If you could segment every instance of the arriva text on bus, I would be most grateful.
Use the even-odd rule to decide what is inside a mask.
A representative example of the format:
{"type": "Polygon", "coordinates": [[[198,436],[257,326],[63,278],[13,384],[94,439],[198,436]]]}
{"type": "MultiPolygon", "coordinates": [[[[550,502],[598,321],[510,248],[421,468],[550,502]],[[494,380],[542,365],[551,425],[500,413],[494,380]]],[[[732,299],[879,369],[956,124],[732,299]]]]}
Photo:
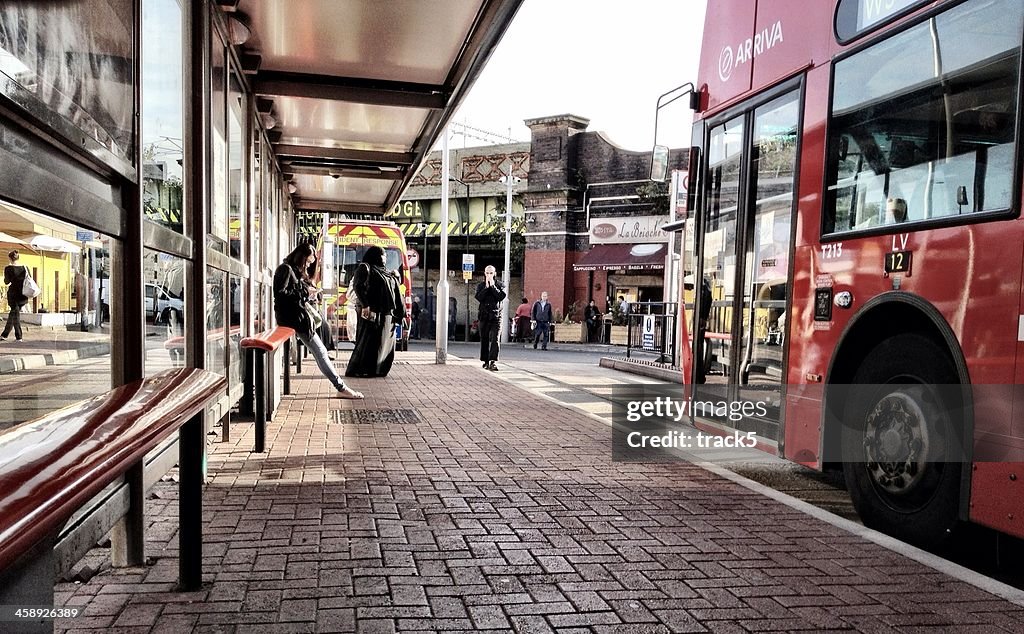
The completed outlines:
{"type": "Polygon", "coordinates": [[[781,20],[757,32],[754,36],[738,44],[734,53],[733,48],[729,46],[724,47],[720,53],[719,68],[720,79],[724,82],[729,80],[733,71],[741,65],[747,63],[783,41],[783,30],[781,20]]]}

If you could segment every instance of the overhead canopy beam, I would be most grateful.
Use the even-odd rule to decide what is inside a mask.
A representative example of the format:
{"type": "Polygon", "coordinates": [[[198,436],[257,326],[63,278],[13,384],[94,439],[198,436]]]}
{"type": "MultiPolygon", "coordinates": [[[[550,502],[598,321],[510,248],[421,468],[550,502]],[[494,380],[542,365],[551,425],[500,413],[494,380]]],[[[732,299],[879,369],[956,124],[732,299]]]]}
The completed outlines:
{"type": "Polygon", "coordinates": [[[325,147],[283,144],[276,144],[274,148],[275,154],[280,160],[293,157],[334,161],[341,162],[354,162],[374,164],[406,166],[412,165],[417,158],[415,153],[409,152],[388,152],[325,147]]]}
{"type": "Polygon", "coordinates": [[[293,196],[292,199],[294,208],[298,211],[308,211],[331,213],[329,212],[346,213],[373,214],[383,215],[384,211],[383,207],[378,205],[355,203],[350,203],[328,200],[305,199],[301,197],[293,196]]]}
{"type": "Polygon", "coordinates": [[[259,71],[253,83],[255,94],[262,96],[281,96],[333,100],[374,105],[419,108],[442,109],[449,105],[450,90],[442,86],[418,83],[343,77],[275,71],[259,71]]]}
{"type": "Polygon", "coordinates": [[[405,175],[406,171],[401,169],[393,170],[383,170],[372,167],[360,167],[317,165],[299,165],[286,163],[282,165],[282,171],[292,175],[300,174],[309,175],[315,175],[327,177],[338,177],[383,180],[401,180],[405,175]]]}

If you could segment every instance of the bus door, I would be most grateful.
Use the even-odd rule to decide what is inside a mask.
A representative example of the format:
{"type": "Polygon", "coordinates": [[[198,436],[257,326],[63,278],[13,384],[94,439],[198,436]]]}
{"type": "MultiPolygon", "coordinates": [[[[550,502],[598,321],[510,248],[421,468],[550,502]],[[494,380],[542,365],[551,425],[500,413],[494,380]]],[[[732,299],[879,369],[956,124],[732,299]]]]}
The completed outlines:
{"type": "MultiPolygon", "coordinates": [[[[799,90],[792,90],[709,128],[698,274],[711,286],[712,305],[705,330],[696,336],[694,344],[708,346],[705,382],[694,387],[694,402],[715,403],[711,416],[706,405],[696,410],[698,415],[744,432],[754,431],[759,440],[778,442],[783,396],[785,333],[792,278],[791,261],[799,115],[799,90]]],[[[700,358],[701,348],[695,348],[695,358],[700,358]]]]}

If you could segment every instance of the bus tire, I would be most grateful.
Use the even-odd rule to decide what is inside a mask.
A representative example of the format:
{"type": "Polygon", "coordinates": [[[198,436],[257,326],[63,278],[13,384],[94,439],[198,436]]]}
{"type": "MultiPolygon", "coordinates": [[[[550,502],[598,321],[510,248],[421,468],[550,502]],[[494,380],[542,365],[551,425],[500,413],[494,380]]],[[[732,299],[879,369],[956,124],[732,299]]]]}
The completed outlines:
{"type": "Polygon", "coordinates": [[[909,542],[926,547],[938,546],[948,540],[958,522],[963,453],[959,452],[961,421],[958,406],[949,388],[940,391],[936,386],[959,385],[959,379],[947,354],[932,340],[917,334],[901,334],[885,340],[869,353],[857,372],[847,397],[842,430],[842,451],[844,478],[854,506],[865,525],[909,542]]]}

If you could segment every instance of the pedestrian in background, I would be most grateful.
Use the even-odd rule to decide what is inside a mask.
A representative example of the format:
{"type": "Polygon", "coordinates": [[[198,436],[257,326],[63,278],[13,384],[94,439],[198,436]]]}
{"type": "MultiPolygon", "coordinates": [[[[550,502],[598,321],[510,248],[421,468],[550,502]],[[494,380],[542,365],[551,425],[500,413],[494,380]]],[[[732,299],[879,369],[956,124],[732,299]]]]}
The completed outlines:
{"type": "Polygon", "coordinates": [[[420,312],[421,314],[420,298],[415,295],[411,308],[411,323],[410,338],[418,340],[421,339],[420,328],[420,312]]]}
{"type": "Polygon", "coordinates": [[[534,305],[532,311],[532,317],[536,324],[534,335],[533,349],[537,348],[538,342],[542,343],[542,350],[547,350],[547,346],[550,338],[550,326],[553,319],[552,305],[548,301],[548,294],[546,291],[541,293],[541,298],[534,305]]]}
{"type": "Polygon", "coordinates": [[[16,250],[12,250],[8,255],[10,263],[4,270],[4,282],[7,286],[7,300],[9,307],[9,315],[1,336],[0,341],[4,341],[13,329],[16,340],[20,341],[24,338],[20,318],[20,313],[23,307],[29,302],[23,291],[25,280],[28,273],[27,267],[17,264],[21,254],[16,250]]]}
{"type": "MultiPolygon", "coordinates": [[[[455,340],[457,325],[458,302],[455,297],[449,297],[448,330],[448,340],[455,340]]],[[[469,328],[469,324],[467,323],[466,327],[469,328]]]]}
{"type": "Polygon", "coordinates": [[[499,352],[498,337],[501,321],[501,302],[506,299],[506,294],[500,283],[496,279],[496,269],[490,265],[485,268],[485,280],[478,284],[475,296],[480,305],[478,314],[481,346],[480,359],[483,363],[483,368],[493,371],[498,371],[496,364],[499,352]]]}
{"type": "Polygon", "coordinates": [[[319,292],[311,281],[316,272],[317,258],[313,246],[304,242],[294,249],[276,269],[273,282],[275,316],[279,325],[294,328],[297,337],[310,351],[321,373],[330,381],[337,391],[340,398],[351,399],[363,399],[363,394],[347,386],[335,370],[325,346],[317,333],[314,313],[319,292]]]}
{"type": "Polygon", "coordinates": [[[519,306],[517,307],[515,315],[516,323],[516,341],[525,342],[531,336],[530,327],[531,316],[532,310],[527,298],[523,297],[519,306]]]}
{"type": "Polygon", "coordinates": [[[595,299],[591,299],[584,312],[584,317],[587,328],[587,340],[591,343],[598,342],[600,337],[601,313],[597,307],[595,299]]]}

